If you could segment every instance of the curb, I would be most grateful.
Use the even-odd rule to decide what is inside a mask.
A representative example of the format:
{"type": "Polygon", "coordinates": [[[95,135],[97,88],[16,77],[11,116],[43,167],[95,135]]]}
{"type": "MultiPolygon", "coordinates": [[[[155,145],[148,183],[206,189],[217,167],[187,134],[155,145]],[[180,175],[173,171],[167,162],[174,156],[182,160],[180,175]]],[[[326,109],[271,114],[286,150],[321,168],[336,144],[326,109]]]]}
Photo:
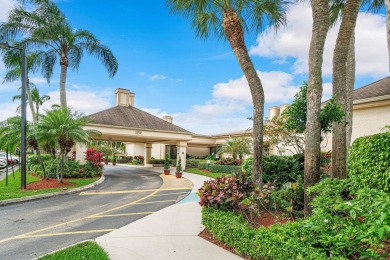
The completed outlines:
{"type": "Polygon", "coordinates": [[[11,199],[5,200],[0,201],[0,207],[3,206],[31,201],[36,200],[47,198],[55,197],[65,195],[77,193],[94,187],[100,184],[105,180],[105,176],[103,174],[100,179],[93,183],[77,188],[69,190],[65,190],[58,192],[36,195],[20,198],[11,199]]]}

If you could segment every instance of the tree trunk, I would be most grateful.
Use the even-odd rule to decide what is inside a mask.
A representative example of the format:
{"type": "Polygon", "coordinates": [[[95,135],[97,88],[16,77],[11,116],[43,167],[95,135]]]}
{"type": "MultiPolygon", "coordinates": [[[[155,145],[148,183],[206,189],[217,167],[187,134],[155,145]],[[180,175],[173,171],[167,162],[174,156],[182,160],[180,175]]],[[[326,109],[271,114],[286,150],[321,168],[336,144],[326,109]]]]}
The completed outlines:
{"type": "Polygon", "coordinates": [[[304,174],[304,187],[305,191],[304,198],[304,212],[305,216],[309,216],[312,210],[309,204],[312,200],[314,195],[307,195],[307,188],[320,181],[320,148],[321,136],[320,115],[322,92],[322,68],[324,47],[327,34],[329,27],[329,12],[328,1],[320,0],[312,0],[311,2],[313,17],[312,35],[309,52],[309,79],[307,93],[307,120],[305,134],[305,151],[304,174]]]}
{"type": "Polygon", "coordinates": [[[390,68],[390,0],[385,0],[386,18],[386,22],[387,40],[387,44],[389,59],[389,70],[390,68]]]}
{"type": "MultiPolygon", "coordinates": [[[[347,94],[348,90],[347,81],[347,65],[349,52],[349,48],[351,44],[351,39],[356,23],[358,13],[360,6],[360,0],[347,0],[344,13],[336,42],[333,59],[333,78],[332,82],[333,88],[333,93],[335,96],[335,101],[342,109],[346,116],[347,114],[347,94]]],[[[347,138],[346,134],[347,122],[345,116],[340,123],[334,122],[333,124],[332,141],[332,165],[331,178],[347,178],[348,175],[347,170],[347,138]]]]}
{"type": "Polygon", "coordinates": [[[224,12],[223,25],[224,31],[229,42],[241,68],[249,84],[253,102],[253,159],[252,178],[261,190],[263,184],[262,171],[262,161],[263,153],[262,149],[263,143],[263,127],[264,105],[264,91],[259,77],[254,67],[247,50],[244,40],[244,32],[240,20],[235,12],[224,12]]]}
{"type": "Polygon", "coordinates": [[[62,56],[60,62],[61,67],[60,82],[60,102],[61,108],[67,108],[66,91],[66,81],[68,64],[68,60],[66,56],[62,56]]]}
{"type": "Polygon", "coordinates": [[[27,80],[26,89],[28,101],[30,108],[34,124],[37,123],[37,116],[39,116],[35,112],[34,106],[32,98],[31,93],[30,83],[29,80],[27,80]]]}
{"type": "Polygon", "coordinates": [[[355,69],[356,65],[355,58],[355,30],[352,34],[349,50],[348,56],[347,67],[347,81],[346,79],[347,92],[346,119],[347,124],[346,128],[346,132],[347,158],[349,153],[348,151],[351,144],[353,121],[353,93],[355,81],[355,69]]]}
{"type": "Polygon", "coordinates": [[[61,166],[60,179],[60,183],[63,183],[63,175],[64,171],[65,159],[65,155],[63,152],[61,155],[61,166]]]}
{"type": "Polygon", "coordinates": [[[37,157],[38,159],[42,169],[42,176],[44,180],[47,177],[46,174],[44,162],[41,155],[39,146],[35,148],[37,155],[37,157]]]}

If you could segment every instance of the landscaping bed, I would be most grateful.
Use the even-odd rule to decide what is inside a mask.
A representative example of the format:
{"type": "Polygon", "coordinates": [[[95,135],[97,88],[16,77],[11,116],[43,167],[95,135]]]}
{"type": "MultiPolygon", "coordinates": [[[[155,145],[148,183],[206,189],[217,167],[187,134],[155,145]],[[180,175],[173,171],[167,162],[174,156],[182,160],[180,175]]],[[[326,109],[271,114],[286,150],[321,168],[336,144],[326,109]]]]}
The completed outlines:
{"type": "Polygon", "coordinates": [[[37,259],[42,260],[62,260],[66,259],[79,260],[96,260],[94,259],[103,260],[110,260],[107,254],[96,242],[88,241],[86,242],[80,243],[70,247],[64,249],[49,255],[44,256],[37,259]]]}

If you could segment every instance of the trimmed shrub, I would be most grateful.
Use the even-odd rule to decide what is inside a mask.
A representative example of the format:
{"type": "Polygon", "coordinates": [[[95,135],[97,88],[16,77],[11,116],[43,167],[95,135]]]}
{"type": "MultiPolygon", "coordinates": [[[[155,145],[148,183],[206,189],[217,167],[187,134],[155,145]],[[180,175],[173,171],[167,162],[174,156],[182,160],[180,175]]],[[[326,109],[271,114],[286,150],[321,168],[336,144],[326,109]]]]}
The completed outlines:
{"type": "Polygon", "coordinates": [[[152,159],[148,162],[151,164],[164,164],[165,162],[165,160],[163,159],[152,159]]]}
{"type": "Polygon", "coordinates": [[[390,192],[390,132],[385,133],[381,133],[369,136],[361,137],[355,140],[350,150],[350,154],[348,164],[349,176],[354,185],[361,187],[365,187],[376,188],[386,192],[390,192]]]}
{"type": "MultiPolygon", "coordinates": [[[[211,164],[210,164],[208,168],[209,168],[208,170],[213,173],[225,173],[230,174],[236,172],[242,172],[241,166],[222,165],[211,164]]],[[[203,168],[204,170],[207,166],[207,164],[206,164],[205,168],[203,168]]]]}
{"type": "Polygon", "coordinates": [[[200,162],[204,160],[196,159],[187,159],[186,162],[186,168],[197,168],[200,162]]]}
{"type": "Polygon", "coordinates": [[[133,160],[133,156],[120,156],[118,160],[117,158],[117,163],[121,164],[128,163],[132,162],[133,160]]]}
{"type": "Polygon", "coordinates": [[[294,259],[308,259],[312,260],[323,259],[328,259],[325,253],[321,250],[314,247],[313,244],[316,243],[315,237],[305,229],[303,222],[293,222],[283,225],[274,225],[267,229],[263,227],[256,229],[250,226],[241,215],[231,212],[227,212],[210,208],[202,208],[202,222],[206,227],[218,240],[222,241],[227,245],[234,248],[236,252],[242,255],[248,256],[254,259],[273,259],[277,260],[294,259]]]}

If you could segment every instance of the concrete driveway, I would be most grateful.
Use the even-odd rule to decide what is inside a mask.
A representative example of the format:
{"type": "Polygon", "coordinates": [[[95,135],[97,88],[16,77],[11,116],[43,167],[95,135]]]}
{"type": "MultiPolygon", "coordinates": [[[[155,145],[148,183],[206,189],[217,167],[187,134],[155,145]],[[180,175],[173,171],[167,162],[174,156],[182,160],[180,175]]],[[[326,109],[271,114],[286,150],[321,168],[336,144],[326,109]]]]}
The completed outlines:
{"type": "Polygon", "coordinates": [[[4,260],[13,259],[31,259],[86,239],[92,239],[117,229],[143,217],[175,203],[181,197],[187,195],[191,188],[160,188],[164,181],[159,177],[160,172],[149,171],[142,168],[135,168],[116,166],[105,166],[106,181],[93,189],[81,193],[62,196],[19,204],[0,207],[0,259],[4,260]]]}

